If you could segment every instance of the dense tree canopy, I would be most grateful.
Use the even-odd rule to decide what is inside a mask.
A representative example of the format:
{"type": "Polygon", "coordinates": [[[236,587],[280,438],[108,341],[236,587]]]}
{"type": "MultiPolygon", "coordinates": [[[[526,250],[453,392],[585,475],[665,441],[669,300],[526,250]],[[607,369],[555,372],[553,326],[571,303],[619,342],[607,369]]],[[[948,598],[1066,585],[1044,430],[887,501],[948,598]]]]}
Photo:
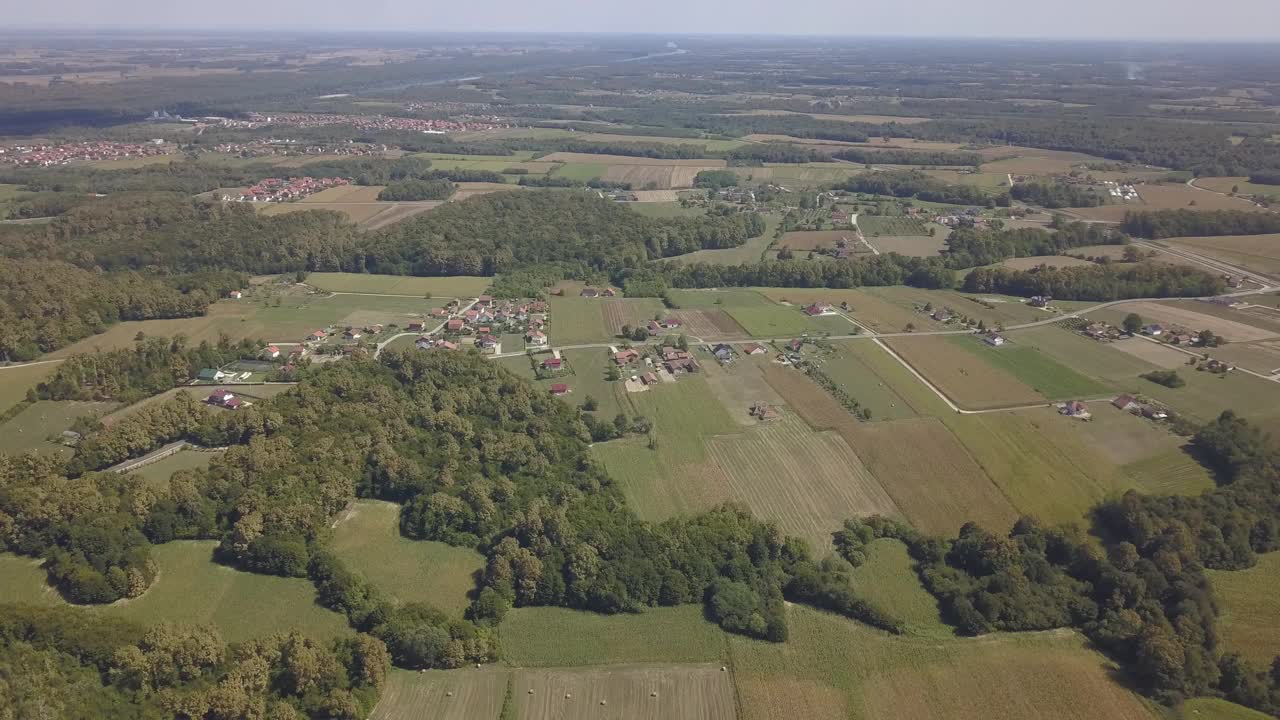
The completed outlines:
{"type": "Polygon", "coordinates": [[[1127,212],[1121,227],[1125,232],[1137,237],[1157,239],[1170,237],[1261,234],[1280,232],[1280,214],[1234,210],[1201,211],[1181,209],[1127,212]]]}

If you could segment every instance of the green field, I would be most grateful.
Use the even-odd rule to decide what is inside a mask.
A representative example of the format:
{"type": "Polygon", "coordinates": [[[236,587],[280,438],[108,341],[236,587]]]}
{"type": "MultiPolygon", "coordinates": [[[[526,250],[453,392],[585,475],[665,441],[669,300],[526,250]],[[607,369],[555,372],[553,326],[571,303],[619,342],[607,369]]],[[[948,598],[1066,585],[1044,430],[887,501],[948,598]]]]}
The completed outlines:
{"type": "Polygon", "coordinates": [[[871,410],[873,420],[890,420],[917,416],[915,410],[893,387],[862,359],[867,352],[888,356],[884,351],[871,342],[863,340],[837,341],[838,351],[824,360],[820,369],[841,386],[863,406],[871,410]]]}
{"type": "Polygon", "coordinates": [[[356,501],[340,518],[334,533],[333,550],[350,569],[363,575],[375,585],[399,602],[423,602],[460,615],[470,602],[468,595],[476,586],[475,575],[484,568],[484,558],[472,549],[455,547],[439,542],[410,540],[399,533],[399,506],[392,502],[356,501]]]}
{"type": "MultiPolygon", "coordinates": [[[[214,625],[228,642],[237,642],[296,628],[310,637],[322,640],[350,633],[345,617],[316,605],[314,588],[308,580],[246,573],[214,563],[211,558],[216,541],[176,541],[152,548],[152,556],[160,570],[152,586],[141,597],[119,601],[111,605],[85,608],[84,612],[116,616],[146,624],[152,624],[164,621],[214,625]]],[[[27,558],[0,554],[0,600],[59,606],[63,600],[45,584],[45,573],[27,558]]]]}
{"type": "Polygon", "coordinates": [[[57,370],[57,363],[42,363],[31,365],[24,365],[0,368],[0,413],[25,399],[28,390],[33,388],[57,370]]]}
{"type": "Polygon", "coordinates": [[[429,292],[434,297],[448,298],[453,297],[472,298],[484,293],[495,278],[489,277],[471,277],[465,276],[443,277],[419,277],[349,273],[314,272],[307,275],[306,283],[321,290],[337,292],[422,296],[429,292]]]}
{"type": "Polygon", "coordinates": [[[585,298],[578,296],[576,290],[567,290],[565,296],[553,296],[550,301],[550,313],[547,333],[551,342],[554,346],[606,342],[614,339],[614,334],[606,327],[603,311],[604,303],[602,298],[585,298]]]}
{"type": "Polygon", "coordinates": [[[1090,339],[1078,333],[1057,326],[1045,326],[1022,330],[1011,331],[1006,338],[1020,346],[1033,347],[1045,354],[1062,362],[1075,371],[1098,379],[1129,384],[1138,375],[1157,368],[1153,365],[1128,353],[1119,351],[1107,344],[1090,339]]]}
{"type": "Polygon", "coordinates": [[[937,601],[921,584],[914,569],[914,562],[909,556],[906,545],[894,539],[878,539],[867,546],[865,562],[855,569],[853,584],[860,596],[886,610],[905,623],[910,635],[954,638],[953,629],[942,621],[937,601]]]}
{"type": "Polygon", "coordinates": [[[1151,457],[1122,466],[1123,471],[1146,493],[1164,495],[1196,495],[1213,488],[1215,484],[1210,472],[1183,449],[1173,449],[1151,457]]]}
{"type": "Polygon", "coordinates": [[[669,294],[678,306],[685,309],[723,309],[751,335],[757,337],[777,337],[828,332],[835,334],[852,334],[856,329],[851,323],[838,316],[812,318],[802,313],[799,305],[788,306],[777,303],[753,289],[706,291],[672,290],[669,294]]]}
{"type": "Polygon", "coordinates": [[[1033,347],[1023,347],[1011,343],[998,348],[989,346],[976,338],[968,336],[948,337],[955,344],[980,357],[989,364],[1003,369],[1050,400],[1070,400],[1102,395],[1111,391],[1109,386],[1080,374],[1033,347]]]}
{"type": "Polygon", "coordinates": [[[653,422],[657,449],[649,450],[649,439],[636,437],[594,444],[593,451],[625,494],[631,506],[641,518],[657,521],[679,514],[704,510],[728,499],[727,481],[720,470],[709,459],[703,436],[737,432],[739,428],[710,389],[704,376],[684,376],[676,384],[661,384],[646,392],[628,395],[633,411],[629,415],[641,415],[653,422]]]}
{"type": "Polygon", "coordinates": [[[774,233],[779,223],[779,219],[775,214],[764,215],[765,229],[761,235],[747,240],[743,245],[734,248],[701,250],[667,259],[667,261],[675,263],[704,263],[733,265],[760,261],[766,251],[774,241],[774,233]]]}
{"type": "Polygon", "coordinates": [[[1239,652],[1260,668],[1269,667],[1280,648],[1280,596],[1275,592],[1280,586],[1280,551],[1260,555],[1254,567],[1239,571],[1207,571],[1223,608],[1220,624],[1225,650],[1239,652]]]}
{"type": "Polygon", "coordinates": [[[614,364],[606,349],[585,349],[564,352],[563,356],[572,370],[572,374],[559,379],[549,379],[540,382],[547,387],[556,382],[562,382],[569,385],[572,391],[565,400],[571,404],[580,406],[589,396],[597,400],[598,408],[595,413],[598,418],[611,419],[624,410],[630,412],[626,398],[627,394],[622,382],[606,380],[606,369],[614,364]]]}
{"type": "Polygon", "coordinates": [[[550,175],[582,182],[587,182],[593,179],[602,177],[608,172],[610,165],[603,163],[566,163],[551,172],[550,175]]]}
{"type": "Polygon", "coordinates": [[[1181,413],[1203,422],[1216,418],[1223,410],[1232,409],[1238,414],[1249,419],[1259,419],[1273,414],[1280,405],[1280,385],[1245,373],[1234,372],[1224,376],[1195,370],[1186,366],[1177,368],[1178,375],[1187,382],[1184,387],[1173,389],[1136,377],[1124,387],[1156,398],[1181,413]]]}
{"type": "Polygon", "coordinates": [[[743,720],[851,719],[974,720],[1092,720],[1107,718],[1127,720],[1156,720],[1144,701],[1114,680],[1115,666],[1073,631],[988,635],[981,639],[893,636],[838,616],[795,605],[789,611],[789,642],[776,644],[731,636],[730,652],[743,720]]]}
{"type": "Polygon", "coordinates": [[[1177,710],[1176,720],[1271,720],[1271,716],[1218,698],[1195,698],[1182,703],[1177,710]]]}
{"type": "Polygon", "coordinates": [[[76,401],[53,401],[41,400],[29,406],[12,419],[0,426],[0,451],[17,451],[38,450],[42,452],[66,453],[68,449],[59,442],[50,442],[50,438],[70,428],[75,420],[80,417],[104,415],[116,407],[115,403],[76,401]]]}
{"type": "Polygon", "coordinates": [[[184,450],[157,461],[150,463],[130,473],[146,479],[153,486],[164,487],[171,476],[181,470],[191,470],[207,468],[211,461],[221,452],[206,452],[191,450],[184,450]]]}
{"type": "Polygon", "coordinates": [[[506,614],[499,628],[502,659],[511,665],[525,667],[566,667],[628,663],[663,662],[693,663],[723,661],[727,650],[726,635],[718,626],[704,618],[703,609],[696,604],[673,607],[647,608],[639,614],[607,615],[552,607],[517,608],[506,614]]]}

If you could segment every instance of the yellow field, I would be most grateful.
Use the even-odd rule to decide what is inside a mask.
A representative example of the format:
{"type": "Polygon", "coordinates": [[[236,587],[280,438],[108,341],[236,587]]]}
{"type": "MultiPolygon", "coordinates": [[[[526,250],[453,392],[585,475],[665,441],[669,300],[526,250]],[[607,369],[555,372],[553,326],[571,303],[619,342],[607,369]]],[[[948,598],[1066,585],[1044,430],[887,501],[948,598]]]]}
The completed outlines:
{"type": "Polygon", "coordinates": [[[1177,247],[1183,247],[1213,258],[1236,264],[1256,272],[1276,274],[1280,272],[1280,234],[1215,237],[1183,237],[1171,238],[1161,241],[1177,247]]]}
{"type": "MultiPolygon", "coordinates": [[[[967,409],[976,409],[1044,403],[1046,399],[1008,372],[985,362],[982,358],[966,350],[946,336],[922,336],[913,338],[901,337],[888,341],[889,346],[958,405],[967,409]]],[[[1001,348],[993,348],[993,352],[999,352],[1001,348]]]]}

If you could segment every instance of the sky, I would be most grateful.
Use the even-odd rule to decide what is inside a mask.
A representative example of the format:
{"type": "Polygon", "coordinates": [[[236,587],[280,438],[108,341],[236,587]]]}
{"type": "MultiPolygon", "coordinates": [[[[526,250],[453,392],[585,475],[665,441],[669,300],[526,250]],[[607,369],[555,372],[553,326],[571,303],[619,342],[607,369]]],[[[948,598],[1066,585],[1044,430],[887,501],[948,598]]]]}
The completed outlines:
{"type": "Polygon", "coordinates": [[[1280,0],[967,0],[877,0],[643,0],[634,3],[605,0],[273,0],[249,3],[181,0],[0,0],[0,14],[10,26],[48,29],[135,28],[172,28],[409,31],[436,32],[602,32],[692,34],[712,33],[871,36],[940,36],[998,38],[1099,38],[1117,40],[1280,40],[1280,0]]]}

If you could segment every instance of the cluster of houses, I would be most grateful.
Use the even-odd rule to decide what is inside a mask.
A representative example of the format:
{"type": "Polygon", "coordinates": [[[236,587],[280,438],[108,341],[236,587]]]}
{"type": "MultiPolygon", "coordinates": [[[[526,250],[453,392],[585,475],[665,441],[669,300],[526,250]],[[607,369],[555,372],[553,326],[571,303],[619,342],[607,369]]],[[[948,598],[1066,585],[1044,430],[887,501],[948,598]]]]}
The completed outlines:
{"type": "Polygon", "coordinates": [[[1136,201],[1140,199],[1136,188],[1131,184],[1122,184],[1115,181],[1104,181],[1103,184],[1106,188],[1110,196],[1119,200],[1128,201],[1136,201]]]}
{"type": "Polygon", "coordinates": [[[1113,341],[1118,339],[1125,334],[1122,330],[1105,322],[1091,322],[1080,331],[1086,336],[1099,341],[1113,341]]]}
{"type": "MultiPolygon", "coordinates": [[[[1111,401],[1112,405],[1119,410],[1137,415],[1153,420],[1163,420],[1169,417],[1168,411],[1161,406],[1148,401],[1144,401],[1132,395],[1122,394],[1111,401]]],[[[1085,402],[1078,400],[1074,400],[1058,405],[1059,413],[1065,416],[1088,421],[1092,415],[1085,402]]]]}
{"type": "Polygon", "coordinates": [[[279,178],[267,178],[246,189],[238,195],[225,194],[220,198],[225,201],[252,202],[286,202],[300,199],[332,187],[347,185],[351,182],[347,178],[333,177],[328,178],[296,177],[287,179],[279,178]]]}
{"type": "Polygon", "coordinates": [[[201,145],[201,151],[228,155],[243,158],[282,156],[319,155],[357,156],[379,155],[395,148],[382,144],[358,144],[350,141],[331,145],[299,145],[297,140],[271,138],[260,139],[242,143],[222,143],[206,148],[201,145]]]}
{"type": "Polygon", "coordinates": [[[494,118],[464,118],[458,119],[393,117],[381,115],[357,115],[302,113],[279,113],[268,115],[250,112],[244,120],[232,121],[237,128],[253,128],[269,125],[279,125],[308,128],[336,125],[349,125],[364,131],[408,131],[435,134],[489,130],[510,127],[494,118]]]}
{"type": "Polygon", "coordinates": [[[45,144],[0,146],[0,163],[9,164],[25,167],[47,167],[61,165],[74,161],[110,160],[168,155],[170,148],[165,145],[162,139],[145,144],[94,141],[53,145],[45,144]]]}
{"type": "Polygon", "coordinates": [[[592,287],[584,287],[580,292],[580,297],[588,298],[607,297],[616,297],[617,291],[611,287],[598,288],[592,287]]]}
{"type": "MultiPolygon", "coordinates": [[[[522,333],[527,349],[545,349],[550,343],[545,330],[548,317],[548,307],[546,301],[536,300],[531,301],[495,300],[492,296],[482,295],[469,307],[463,310],[459,301],[454,300],[442,308],[432,309],[430,319],[442,322],[442,337],[420,336],[415,344],[420,348],[457,350],[463,338],[474,337],[472,344],[485,354],[493,354],[501,351],[501,333],[522,333]]],[[[413,332],[426,331],[424,322],[411,322],[408,327],[413,332]]]]}
{"type": "Polygon", "coordinates": [[[985,218],[981,217],[981,210],[976,207],[970,207],[959,213],[937,215],[932,219],[935,223],[952,228],[958,227],[965,222],[970,222],[976,225],[981,225],[985,223],[985,218]]]}

